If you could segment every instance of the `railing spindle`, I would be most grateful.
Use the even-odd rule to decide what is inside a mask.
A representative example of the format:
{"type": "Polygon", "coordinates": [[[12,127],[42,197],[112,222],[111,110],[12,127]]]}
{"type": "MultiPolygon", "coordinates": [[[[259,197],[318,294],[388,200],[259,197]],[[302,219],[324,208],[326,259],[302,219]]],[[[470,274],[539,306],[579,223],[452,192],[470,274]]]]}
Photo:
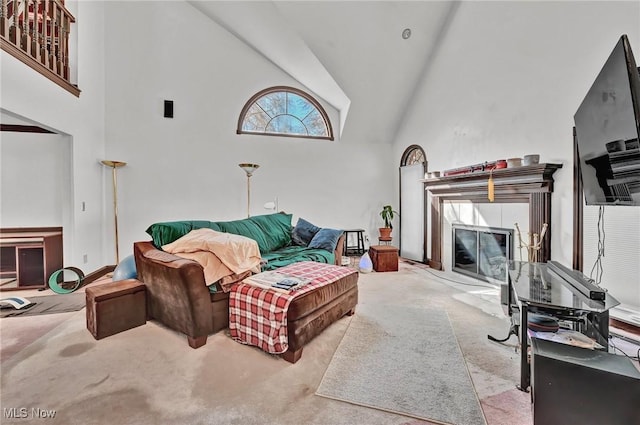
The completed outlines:
{"type": "Polygon", "coordinates": [[[7,21],[7,0],[0,0],[1,1],[0,6],[0,36],[3,37],[7,37],[8,22],[7,21]]]}
{"type": "Polygon", "coordinates": [[[49,8],[50,0],[44,0],[42,14],[42,35],[41,46],[40,61],[44,66],[49,67],[48,48],[48,36],[49,8]]]}
{"type": "Polygon", "coordinates": [[[65,74],[62,71],[62,41],[64,36],[62,26],[64,23],[64,15],[60,9],[57,9],[56,12],[56,74],[62,77],[65,74]]]}
{"type": "Polygon", "coordinates": [[[31,31],[31,55],[37,60],[39,60],[40,49],[39,48],[39,24],[38,20],[39,14],[39,4],[40,0],[33,0],[33,21],[31,31]]]}
{"type": "Polygon", "coordinates": [[[29,4],[30,0],[22,0],[22,21],[21,30],[20,47],[30,56],[30,49],[29,22],[29,4]]]}
{"type": "Polygon", "coordinates": [[[51,14],[50,36],[49,57],[49,64],[50,68],[53,72],[57,74],[56,67],[56,43],[57,39],[56,35],[57,25],[56,21],[57,15],[57,6],[55,2],[52,2],[50,10],[51,14]]]}
{"type": "Polygon", "coordinates": [[[18,9],[16,4],[17,0],[11,0],[12,12],[12,20],[11,25],[9,29],[9,39],[14,45],[18,45],[18,41],[20,40],[19,28],[18,23],[18,9]]]}
{"type": "Polygon", "coordinates": [[[62,47],[61,51],[62,59],[62,76],[65,80],[69,80],[69,64],[68,43],[68,39],[70,31],[70,22],[69,18],[65,15],[62,16],[63,21],[61,39],[62,47]]]}

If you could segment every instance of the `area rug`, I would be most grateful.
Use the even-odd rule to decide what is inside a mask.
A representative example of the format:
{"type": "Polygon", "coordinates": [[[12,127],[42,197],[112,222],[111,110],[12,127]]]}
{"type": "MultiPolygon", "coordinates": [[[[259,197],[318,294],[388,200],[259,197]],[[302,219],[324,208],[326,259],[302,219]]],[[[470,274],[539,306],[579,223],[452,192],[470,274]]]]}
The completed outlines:
{"type": "Polygon", "coordinates": [[[446,311],[389,305],[359,304],[344,336],[325,373],[316,394],[325,397],[443,424],[468,425],[487,425],[463,357],[446,311]]]}
{"type": "Polygon", "coordinates": [[[77,311],[85,307],[86,304],[85,293],[72,293],[74,294],[54,295],[35,297],[27,297],[31,301],[36,304],[34,305],[17,310],[12,308],[4,308],[0,309],[0,318],[21,316],[19,317],[38,315],[77,311]]]}

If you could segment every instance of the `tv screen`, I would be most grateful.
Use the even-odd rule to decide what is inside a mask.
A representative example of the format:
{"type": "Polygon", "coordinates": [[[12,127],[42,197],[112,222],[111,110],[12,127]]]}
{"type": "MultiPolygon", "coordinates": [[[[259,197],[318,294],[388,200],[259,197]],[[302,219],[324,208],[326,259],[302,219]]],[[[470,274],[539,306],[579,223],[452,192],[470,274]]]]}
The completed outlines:
{"type": "Polygon", "coordinates": [[[627,36],[623,35],[618,42],[585,97],[574,116],[576,135],[586,205],[640,205],[640,72],[637,67],[627,36]]]}

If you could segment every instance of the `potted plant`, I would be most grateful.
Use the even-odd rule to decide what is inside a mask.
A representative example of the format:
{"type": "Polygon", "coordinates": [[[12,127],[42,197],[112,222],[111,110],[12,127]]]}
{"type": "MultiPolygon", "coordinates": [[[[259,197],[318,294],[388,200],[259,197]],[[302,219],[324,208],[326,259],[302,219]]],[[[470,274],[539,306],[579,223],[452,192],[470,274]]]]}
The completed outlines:
{"type": "Polygon", "coordinates": [[[380,236],[380,240],[391,240],[391,234],[393,226],[392,225],[392,221],[395,215],[399,215],[398,211],[394,211],[391,205],[385,205],[381,211],[380,214],[384,222],[384,227],[379,228],[380,236]]]}

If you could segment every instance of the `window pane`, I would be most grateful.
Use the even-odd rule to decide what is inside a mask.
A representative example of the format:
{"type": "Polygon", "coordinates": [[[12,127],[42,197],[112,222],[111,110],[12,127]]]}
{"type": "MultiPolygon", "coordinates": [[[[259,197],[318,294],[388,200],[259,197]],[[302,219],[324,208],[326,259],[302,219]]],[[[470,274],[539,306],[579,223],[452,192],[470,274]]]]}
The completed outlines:
{"type": "Polygon", "coordinates": [[[270,119],[264,111],[256,105],[254,103],[249,110],[246,115],[242,125],[242,130],[249,131],[253,131],[262,132],[266,126],[270,119]]]}
{"type": "Polygon", "coordinates": [[[290,115],[280,115],[272,120],[269,124],[266,129],[267,132],[274,133],[294,134],[303,135],[307,135],[307,130],[304,126],[301,121],[290,115]]]}
{"type": "Polygon", "coordinates": [[[406,162],[406,165],[410,165],[422,163],[424,162],[424,159],[422,151],[418,149],[413,149],[409,155],[406,162]]]}
{"type": "Polygon", "coordinates": [[[315,136],[327,136],[327,129],[324,121],[322,117],[318,111],[314,109],[307,117],[303,122],[307,128],[310,135],[315,136]]]}
{"type": "Polygon", "coordinates": [[[287,113],[286,112],[286,92],[277,92],[275,93],[271,93],[262,97],[263,98],[258,99],[256,103],[271,117],[287,113]]]}
{"type": "Polygon", "coordinates": [[[302,121],[309,113],[316,109],[307,100],[296,94],[292,93],[288,93],[288,106],[287,113],[296,117],[302,121]]]}

